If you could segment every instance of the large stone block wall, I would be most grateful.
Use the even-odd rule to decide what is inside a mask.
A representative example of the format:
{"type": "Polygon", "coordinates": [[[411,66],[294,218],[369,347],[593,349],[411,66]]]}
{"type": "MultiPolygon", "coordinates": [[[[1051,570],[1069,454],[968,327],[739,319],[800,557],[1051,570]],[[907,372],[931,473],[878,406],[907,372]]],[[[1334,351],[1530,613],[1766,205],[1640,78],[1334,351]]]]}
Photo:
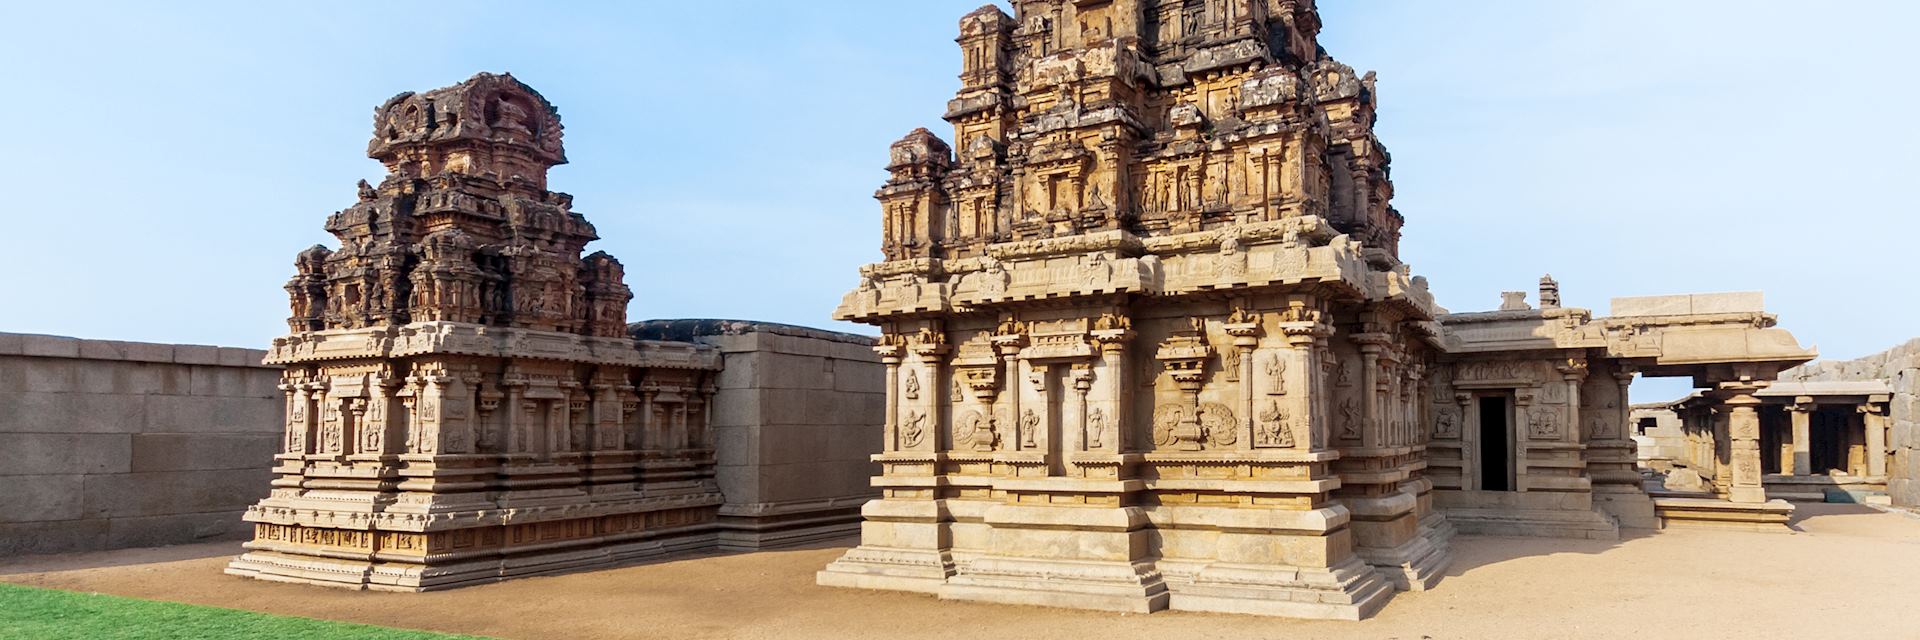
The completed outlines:
{"type": "Polygon", "coordinates": [[[1779,377],[1784,380],[1835,381],[1885,380],[1893,392],[1889,403],[1890,435],[1888,445],[1893,457],[1888,469],[1888,491],[1895,506],[1920,507],[1920,339],[1915,339],[1890,350],[1855,360],[1815,362],[1784,373],[1779,377]]]}
{"type": "Polygon", "coordinates": [[[720,541],[723,549],[755,549],[858,534],[861,505],[880,494],[868,481],[879,469],[870,457],[880,452],[885,401],[884,372],[869,337],[779,324],[718,320],[648,321],[634,325],[635,338],[690,341],[717,346],[724,357],[712,417],[717,459],[717,480],[727,500],[720,513],[720,541]]]}
{"type": "Polygon", "coordinates": [[[223,347],[137,343],[0,333],[0,556],[177,544],[213,539],[239,539],[252,530],[240,517],[247,506],[267,494],[282,421],[278,368],[262,366],[263,351],[223,347]]]}

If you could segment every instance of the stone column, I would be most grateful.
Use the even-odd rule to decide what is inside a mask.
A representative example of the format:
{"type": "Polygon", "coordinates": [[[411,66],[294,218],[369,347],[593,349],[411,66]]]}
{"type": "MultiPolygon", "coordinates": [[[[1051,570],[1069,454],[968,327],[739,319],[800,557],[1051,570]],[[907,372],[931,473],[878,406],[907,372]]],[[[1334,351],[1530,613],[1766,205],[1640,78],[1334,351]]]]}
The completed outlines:
{"type": "Polygon", "coordinates": [[[883,336],[882,340],[883,346],[874,347],[885,367],[886,395],[883,420],[884,446],[887,452],[899,450],[898,425],[898,417],[900,398],[902,390],[899,371],[901,361],[902,349],[889,343],[891,337],[883,336]]]}
{"type": "Polygon", "coordinates": [[[1097,329],[1091,332],[1099,350],[1100,368],[1095,380],[1098,391],[1092,393],[1094,398],[1089,409],[1089,440],[1087,450],[1109,453],[1118,453],[1124,450],[1124,435],[1128,420],[1128,402],[1126,346],[1134,336],[1132,331],[1123,327],[1111,329],[1097,329]]]}
{"type": "Polygon", "coordinates": [[[643,386],[640,394],[642,399],[641,410],[640,433],[637,445],[641,450],[660,450],[660,436],[658,431],[659,425],[655,424],[655,399],[659,392],[657,388],[651,384],[643,386]]]}
{"type": "MultiPolygon", "coordinates": [[[[1320,450],[1328,447],[1330,428],[1321,404],[1328,400],[1324,384],[1320,354],[1324,352],[1322,344],[1327,334],[1323,325],[1314,318],[1305,318],[1294,321],[1283,321],[1280,326],[1290,348],[1276,355],[1282,361],[1272,393],[1287,400],[1283,403],[1294,424],[1305,425],[1305,430],[1296,429],[1294,436],[1295,447],[1304,450],[1320,450]],[[1295,372],[1295,384],[1290,384],[1286,378],[1287,372],[1295,372]]],[[[1294,311],[1293,316],[1304,315],[1294,311]]]]}
{"type": "Polygon", "coordinates": [[[1729,500],[1739,503],[1761,503],[1766,501],[1762,480],[1759,443],[1760,423],[1758,408],[1762,402],[1753,395],[1765,384],[1739,383],[1722,383],[1721,390],[1728,395],[1722,403],[1728,407],[1728,415],[1724,422],[1728,439],[1727,458],[1730,469],[1727,494],[1729,500]]]}
{"type": "Polygon", "coordinates": [[[1795,403],[1787,407],[1791,420],[1791,443],[1792,451],[1791,474],[1797,476],[1811,476],[1810,447],[1810,427],[1812,413],[1815,408],[1814,399],[1808,396],[1795,397],[1795,403]]]}
{"type": "Polygon", "coordinates": [[[941,434],[949,431],[944,426],[949,422],[942,418],[940,409],[950,384],[944,363],[951,349],[946,343],[943,334],[928,330],[923,333],[919,342],[913,345],[912,350],[918,357],[918,370],[926,375],[918,376],[922,383],[915,398],[906,398],[912,406],[907,408],[906,420],[913,421],[918,414],[918,424],[896,425],[896,429],[905,426],[909,430],[900,434],[899,449],[926,452],[932,452],[940,449],[941,434]]]}
{"type": "Polygon", "coordinates": [[[1883,403],[1871,402],[1859,406],[1858,410],[1863,414],[1864,420],[1867,476],[1885,478],[1887,474],[1887,454],[1886,431],[1887,405],[1883,403]]]}
{"type": "Polygon", "coordinates": [[[1567,427],[1564,431],[1564,436],[1568,442],[1579,444],[1586,440],[1582,433],[1580,409],[1582,400],[1581,386],[1589,367],[1584,360],[1571,359],[1556,369],[1562,374],[1566,389],[1566,398],[1567,402],[1565,415],[1567,427]]]}
{"type": "Polygon", "coordinates": [[[1026,343],[1023,333],[995,335],[992,340],[1005,366],[1002,374],[1001,393],[1008,411],[1003,415],[1009,424],[1001,425],[1003,430],[1010,426],[1013,433],[1002,433],[1003,450],[1023,450],[1029,436],[1024,433],[1021,396],[1025,388],[1023,381],[1027,366],[1018,355],[1026,343]]]}
{"type": "Polygon", "coordinates": [[[1255,430],[1255,419],[1254,398],[1256,391],[1254,380],[1254,352],[1262,332],[1257,316],[1248,315],[1249,322],[1225,324],[1224,331],[1233,337],[1233,344],[1236,351],[1232,357],[1237,358],[1239,375],[1237,380],[1240,402],[1236,410],[1239,414],[1239,434],[1237,448],[1245,450],[1254,448],[1255,430]]]}
{"type": "Polygon", "coordinates": [[[1371,449],[1383,446],[1381,429],[1376,425],[1380,417],[1378,388],[1380,379],[1379,365],[1381,346],[1375,341],[1384,339],[1383,335],[1369,333],[1354,336],[1354,340],[1359,343],[1362,356],[1361,396],[1361,447],[1371,449]]]}
{"type": "MultiPolygon", "coordinates": [[[[1073,413],[1064,419],[1071,429],[1062,429],[1063,435],[1071,436],[1072,441],[1064,446],[1053,448],[1063,454],[1069,451],[1090,451],[1089,444],[1095,441],[1090,418],[1090,405],[1089,396],[1093,386],[1093,375],[1091,363],[1074,363],[1070,368],[1070,380],[1074,399],[1066,405],[1073,413]]],[[[1065,468],[1066,461],[1062,460],[1057,463],[1057,468],[1065,468]]]]}

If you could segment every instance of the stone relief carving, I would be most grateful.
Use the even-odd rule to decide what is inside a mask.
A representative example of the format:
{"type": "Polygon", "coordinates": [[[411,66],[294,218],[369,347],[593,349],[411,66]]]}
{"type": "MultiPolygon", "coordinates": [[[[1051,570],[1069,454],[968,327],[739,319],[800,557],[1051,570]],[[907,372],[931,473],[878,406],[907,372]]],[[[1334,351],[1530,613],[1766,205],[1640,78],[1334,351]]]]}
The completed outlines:
{"type": "Polygon", "coordinates": [[[1435,415],[1434,437],[1451,439],[1460,437],[1460,424],[1461,418],[1455,410],[1449,409],[1441,409],[1435,415]]]}
{"type": "Polygon", "coordinates": [[[1154,443],[1161,447],[1172,447],[1183,450],[1201,450],[1209,444],[1215,446],[1230,446],[1238,441],[1238,424],[1231,409],[1220,403],[1202,403],[1196,407],[1184,404],[1168,404],[1157,407],[1154,416],[1154,443]]]}
{"type": "Polygon", "coordinates": [[[1107,429],[1106,416],[1103,410],[1097,407],[1092,409],[1088,417],[1088,440],[1087,447],[1096,449],[1104,447],[1104,441],[1107,429]]]}
{"type": "Polygon", "coordinates": [[[1528,423],[1530,437],[1537,439],[1554,439],[1560,437],[1559,416],[1559,411],[1542,407],[1533,409],[1530,415],[1528,423]]]}
{"type": "Polygon", "coordinates": [[[1268,391],[1269,395],[1286,395],[1287,391],[1286,381],[1284,375],[1287,368],[1285,359],[1279,353],[1273,353],[1268,356],[1266,363],[1266,376],[1269,384],[1268,391]]]}
{"type": "Polygon", "coordinates": [[[911,400],[918,400],[920,395],[920,390],[921,386],[917,374],[916,370],[909,369],[903,394],[906,399],[911,400]]]}
{"type": "Polygon", "coordinates": [[[1588,431],[1591,438],[1600,439],[1609,439],[1616,437],[1616,429],[1614,429],[1614,421],[1605,416],[1594,416],[1589,421],[1588,431]]]}
{"type": "Polygon", "coordinates": [[[1019,425],[1019,429],[1021,433],[1021,444],[1023,448],[1031,449],[1036,447],[1036,434],[1039,430],[1041,425],[1041,418],[1031,409],[1027,409],[1022,416],[1019,425]]]}
{"type": "Polygon", "coordinates": [[[1339,410],[1341,418],[1340,423],[1340,438],[1350,440],[1357,440],[1361,438],[1361,418],[1357,402],[1351,397],[1341,399],[1339,410]]]}
{"type": "Polygon", "coordinates": [[[955,424],[954,441],[957,445],[964,444],[976,451],[983,452],[995,450],[999,444],[998,420],[976,411],[967,411],[955,424]]]}
{"type": "Polygon", "coordinates": [[[1566,404],[1568,400],[1568,395],[1566,385],[1550,381],[1543,385],[1542,394],[1542,402],[1545,404],[1566,404]]]}
{"type": "Polygon", "coordinates": [[[917,447],[921,444],[925,431],[926,414],[917,411],[911,413],[901,428],[902,446],[910,448],[917,447]]]}
{"type": "Polygon", "coordinates": [[[1256,447],[1279,448],[1290,448],[1294,446],[1294,438],[1291,425],[1288,421],[1288,413],[1280,407],[1277,401],[1269,400],[1264,411],[1259,414],[1260,426],[1256,433],[1257,438],[1254,444],[1256,447]]]}

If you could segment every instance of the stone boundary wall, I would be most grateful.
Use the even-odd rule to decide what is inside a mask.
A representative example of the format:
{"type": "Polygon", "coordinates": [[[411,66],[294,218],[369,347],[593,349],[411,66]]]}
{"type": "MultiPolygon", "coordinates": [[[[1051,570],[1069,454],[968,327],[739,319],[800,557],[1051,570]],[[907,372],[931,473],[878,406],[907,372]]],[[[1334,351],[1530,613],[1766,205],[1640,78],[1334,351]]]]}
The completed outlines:
{"type": "Polygon", "coordinates": [[[1888,446],[1893,455],[1888,471],[1888,491],[1894,505],[1920,509],[1920,339],[1915,339],[1887,351],[1854,360],[1844,361],[1818,361],[1781,373],[1780,380],[1840,381],[1885,380],[1893,392],[1889,407],[1890,435],[1888,446]]]}
{"type": "Polygon", "coordinates": [[[658,320],[632,324],[629,332],[638,339],[690,341],[718,346],[724,358],[713,410],[718,483],[727,500],[720,513],[720,545],[727,550],[748,550],[856,535],[860,531],[860,506],[880,494],[868,481],[880,471],[870,457],[880,452],[886,398],[884,372],[870,337],[781,324],[725,320],[658,320]]]}
{"type": "Polygon", "coordinates": [[[179,544],[214,539],[243,539],[252,529],[240,516],[247,506],[267,494],[282,421],[278,368],[261,365],[263,351],[236,348],[91,340],[0,332],[0,556],[179,544]]]}

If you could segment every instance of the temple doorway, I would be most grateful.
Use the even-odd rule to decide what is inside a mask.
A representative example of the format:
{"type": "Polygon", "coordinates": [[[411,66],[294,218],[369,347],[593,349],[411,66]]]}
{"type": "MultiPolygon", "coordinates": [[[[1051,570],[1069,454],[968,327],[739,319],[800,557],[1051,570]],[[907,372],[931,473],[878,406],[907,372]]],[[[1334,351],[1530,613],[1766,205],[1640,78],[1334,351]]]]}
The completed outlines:
{"type": "Polygon", "coordinates": [[[1483,396],[1478,399],[1479,489],[1489,491],[1513,491],[1512,434],[1508,397],[1503,396],[1483,396]]]}
{"type": "Polygon", "coordinates": [[[1835,470],[1853,472],[1850,462],[1850,413],[1822,407],[1813,413],[1809,433],[1810,473],[1817,475],[1826,475],[1835,470]]]}

